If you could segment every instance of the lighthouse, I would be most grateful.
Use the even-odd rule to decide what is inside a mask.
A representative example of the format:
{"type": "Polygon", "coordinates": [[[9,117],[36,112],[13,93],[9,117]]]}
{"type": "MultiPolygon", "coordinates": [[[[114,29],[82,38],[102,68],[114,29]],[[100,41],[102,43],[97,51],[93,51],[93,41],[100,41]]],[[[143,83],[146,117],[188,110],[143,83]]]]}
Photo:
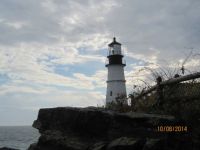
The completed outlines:
{"type": "Polygon", "coordinates": [[[124,68],[126,65],[124,61],[123,60],[123,56],[120,43],[116,41],[116,38],[114,37],[112,42],[109,44],[108,45],[108,53],[107,57],[108,61],[107,60],[106,66],[108,70],[107,80],[107,84],[106,101],[106,105],[109,105],[107,104],[115,102],[117,101],[115,100],[121,96],[125,97],[127,96],[126,91],[125,79],[124,72],[124,68]]]}

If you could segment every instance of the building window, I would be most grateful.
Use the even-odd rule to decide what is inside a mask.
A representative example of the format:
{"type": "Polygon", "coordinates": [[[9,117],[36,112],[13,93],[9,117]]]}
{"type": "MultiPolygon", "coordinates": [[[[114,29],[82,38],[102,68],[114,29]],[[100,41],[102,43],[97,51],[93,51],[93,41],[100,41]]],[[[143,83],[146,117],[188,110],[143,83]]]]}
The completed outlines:
{"type": "Polygon", "coordinates": [[[112,54],[114,55],[114,50],[112,50],[112,54]]]}
{"type": "Polygon", "coordinates": [[[112,96],[112,91],[110,91],[110,96],[112,96]]]}

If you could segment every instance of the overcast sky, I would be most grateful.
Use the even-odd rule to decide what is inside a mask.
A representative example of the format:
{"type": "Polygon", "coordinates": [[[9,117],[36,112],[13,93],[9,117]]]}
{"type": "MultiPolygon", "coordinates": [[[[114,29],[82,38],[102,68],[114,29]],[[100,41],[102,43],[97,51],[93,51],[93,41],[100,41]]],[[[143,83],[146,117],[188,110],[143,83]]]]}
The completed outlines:
{"type": "MultiPolygon", "coordinates": [[[[131,91],[131,87],[137,83],[138,79],[145,79],[150,72],[140,71],[142,68],[147,67],[155,69],[159,67],[164,67],[168,66],[179,67],[192,48],[194,53],[200,53],[200,0],[90,0],[1,0],[0,3],[0,108],[0,125],[31,125],[34,119],[36,119],[39,108],[44,107],[71,106],[82,106],[80,107],[102,105],[105,100],[107,71],[105,67],[105,61],[107,53],[107,44],[112,41],[113,36],[116,36],[117,41],[121,43],[124,52],[127,65],[125,69],[127,84],[127,92],[131,91]]],[[[199,57],[192,57],[185,65],[187,69],[194,67],[200,67],[199,57]]]]}

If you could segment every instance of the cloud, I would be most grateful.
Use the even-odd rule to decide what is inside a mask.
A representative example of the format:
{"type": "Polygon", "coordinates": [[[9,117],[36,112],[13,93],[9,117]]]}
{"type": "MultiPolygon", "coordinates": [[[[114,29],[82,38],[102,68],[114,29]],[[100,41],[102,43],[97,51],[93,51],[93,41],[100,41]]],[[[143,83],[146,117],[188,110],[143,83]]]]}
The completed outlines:
{"type": "Polygon", "coordinates": [[[109,30],[117,35],[129,51],[141,54],[148,54],[151,47],[160,51],[159,58],[164,58],[173,59],[179,57],[183,57],[182,52],[188,50],[183,47],[190,47],[199,48],[199,28],[196,27],[199,22],[200,15],[198,15],[200,2],[195,0],[189,1],[182,1],[178,0],[173,2],[169,1],[161,2],[163,1],[155,0],[149,2],[143,1],[128,0],[124,1],[118,1],[120,6],[113,10],[107,17],[106,23],[109,30]],[[117,13],[119,15],[113,15],[117,13]]]}
{"type": "MultiPolygon", "coordinates": [[[[180,67],[192,47],[194,53],[198,53],[200,45],[199,41],[200,37],[200,32],[199,28],[200,18],[199,8],[200,4],[200,0],[183,0],[167,1],[153,0],[150,2],[142,0],[126,0],[122,1],[118,0],[85,0],[84,2],[80,0],[20,0],[1,0],[0,7],[0,30],[1,34],[0,39],[0,99],[2,109],[13,104],[17,105],[19,101],[27,105],[19,105],[19,109],[44,107],[68,105],[81,106],[94,105],[98,103],[99,97],[104,98],[105,93],[107,69],[104,66],[107,48],[107,44],[111,41],[113,36],[117,36],[117,41],[121,42],[127,64],[125,71],[127,87],[127,91],[131,91],[133,84],[141,84],[141,80],[147,81],[151,79],[151,69],[180,67]],[[33,104],[37,100],[37,105],[33,104]],[[82,101],[77,99],[85,99],[82,101]]],[[[198,70],[200,64],[198,56],[193,55],[185,65],[186,69],[193,71],[198,70]]]]}
{"type": "Polygon", "coordinates": [[[31,87],[27,85],[22,85],[15,83],[16,84],[7,85],[3,87],[1,87],[1,97],[4,99],[1,99],[2,104],[1,107],[5,107],[9,108],[13,107],[20,108],[36,108],[38,109],[42,107],[48,107],[65,106],[74,106],[85,107],[91,105],[96,106],[97,104],[102,105],[103,105],[105,96],[100,92],[90,91],[87,92],[83,91],[77,91],[66,89],[60,89],[53,87],[43,86],[31,87]],[[15,99],[14,101],[12,100],[15,99]]]}
{"type": "MultiPolygon", "coordinates": [[[[28,86],[18,87],[18,89],[14,86],[10,86],[6,88],[8,89],[7,93],[0,95],[1,99],[0,100],[1,104],[0,109],[0,115],[1,121],[0,125],[28,125],[32,124],[33,120],[36,119],[38,112],[40,108],[59,107],[71,106],[72,107],[80,107],[95,106],[99,105],[100,106],[104,104],[105,97],[102,93],[98,92],[94,92],[92,91],[90,92],[72,91],[63,90],[51,87],[42,86],[39,88],[35,88],[28,86]]],[[[2,90],[1,93],[2,94],[2,90]]]]}
{"type": "Polygon", "coordinates": [[[46,1],[35,0],[34,2],[30,1],[18,0],[14,2],[10,0],[2,0],[0,7],[0,19],[5,22],[0,25],[0,29],[1,33],[4,33],[4,37],[0,38],[0,44],[7,45],[11,45],[23,42],[29,43],[33,43],[33,42],[50,44],[51,43],[56,43],[63,39],[66,42],[72,42],[81,40],[81,39],[94,34],[99,33],[103,34],[106,33],[106,28],[103,27],[103,21],[106,16],[113,8],[117,3],[111,0],[107,1],[106,0],[98,1],[86,1],[83,3],[79,1],[62,1],[60,0],[56,1],[52,0],[46,1]],[[22,26],[22,23],[26,23],[26,25],[22,26]],[[16,27],[17,25],[17,29],[12,27],[16,27]],[[103,7],[103,11],[101,11],[103,7]]]}
{"type": "MultiPolygon", "coordinates": [[[[105,83],[107,76],[106,77],[107,73],[106,70],[99,70],[95,72],[96,73],[90,76],[87,76],[81,73],[74,73],[74,78],[75,76],[78,80],[83,81],[88,81],[86,82],[91,83],[91,85],[93,84],[95,88],[105,88],[106,86],[106,81],[105,83]]],[[[86,88],[88,88],[88,89],[92,86],[86,88]]]]}
{"type": "Polygon", "coordinates": [[[5,48],[6,49],[1,49],[0,54],[1,59],[0,70],[0,74],[6,74],[12,81],[19,80],[25,82],[58,86],[63,86],[72,87],[78,89],[94,89],[94,86],[92,82],[87,82],[85,79],[81,80],[78,76],[70,77],[65,76],[55,73],[55,69],[57,65],[75,65],[78,63],[83,63],[92,61],[96,61],[101,63],[103,59],[102,56],[94,55],[83,55],[79,54],[77,50],[72,47],[62,48],[49,48],[42,46],[30,47],[30,45],[21,45],[18,49],[17,47],[9,49],[5,48]]]}

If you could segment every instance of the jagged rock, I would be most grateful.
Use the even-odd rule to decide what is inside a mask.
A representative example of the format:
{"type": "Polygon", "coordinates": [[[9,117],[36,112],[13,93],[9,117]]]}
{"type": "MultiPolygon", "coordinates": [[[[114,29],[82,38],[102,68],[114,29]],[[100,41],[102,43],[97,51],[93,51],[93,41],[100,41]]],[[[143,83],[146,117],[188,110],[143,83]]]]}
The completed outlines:
{"type": "Polygon", "coordinates": [[[120,137],[122,138],[119,138],[113,141],[107,146],[106,150],[141,150],[143,149],[145,142],[146,144],[146,139],[137,139],[124,137],[120,137]]]}
{"type": "Polygon", "coordinates": [[[37,143],[34,143],[29,146],[29,150],[37,150],[37,143]]]}
{"type": "Polygon", "coordinates": [[[143,150],[159,150],[163,149],[164,146],[160,139],[148,139],[144,146],[143,150]]]}
{"type": "Polygon", "coordinates": [[[1,149],[0,147],[0,150],[19,150],[17,149],[5,147],[2,147],[1,149]]]}
{"type": "Polygon", "coordinates": [[[182,125],[186,122],[178,120],[171,116],[157,115],[153,114],[133,113],[119,113],[96,108],[92,107],[88,108],[82,108],[60,107],[58,108],[44,109],[40,109],[37,120],[34,122],[33,127],[37,128],[41,135],[37,143],[30,146],[28,150],[116,150],[114,149],[121,150],[119,149],[127,150],[131,149],[138,150],[158,150],[163,149],[164,145],[166,148],[166,143],[169,143],[168,149],[177,150],[183,150],[182,145],[187,148],[191,148],[192,141],[187,142],[183,142],[182,138],[188,137],[187,133],[182,132],[180,133],[173,133],[173,134],[161,132],[156,131],[158,125],[182,125]]]}
{"type": "Polygon", "coordinates": [[[96,143],[88,148],[88,150],[105,150],[107,145],[107,143],[105,142],[100,142],[96,143]]]}

